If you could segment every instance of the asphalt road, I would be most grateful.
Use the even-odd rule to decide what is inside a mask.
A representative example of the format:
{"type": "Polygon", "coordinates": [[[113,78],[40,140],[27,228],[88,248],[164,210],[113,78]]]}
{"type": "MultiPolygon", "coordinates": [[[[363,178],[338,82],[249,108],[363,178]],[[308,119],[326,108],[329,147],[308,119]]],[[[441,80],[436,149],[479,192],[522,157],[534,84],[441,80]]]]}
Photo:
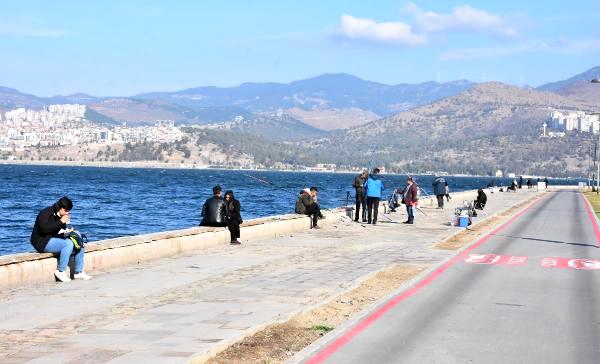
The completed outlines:
{"type": "Polygon", "coordinates": [[[582,195],[573,190],[548,194],[506,225],[435,271],[431,275],[376,309],[356,324],[317,350],[306,362],[313,363],[517,363],[600,363],[600,244],[582,195]]]}

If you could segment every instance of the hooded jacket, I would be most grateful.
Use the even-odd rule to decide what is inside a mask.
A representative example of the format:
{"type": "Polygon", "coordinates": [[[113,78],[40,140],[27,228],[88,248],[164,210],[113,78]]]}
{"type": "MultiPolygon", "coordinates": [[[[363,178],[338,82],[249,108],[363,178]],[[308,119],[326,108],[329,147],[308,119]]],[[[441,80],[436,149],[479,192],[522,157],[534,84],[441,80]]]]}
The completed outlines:
{"type": "Polygon", "coordinates": [[[201,213],[202,219],[200,226],[226,226],[227,208],[225,201],[219,197],[214,196],[206,200],[201,213]]]}
{"type": "Polygon", "coordinates": [[[60,209],[57,203],[53,204],[53,205],[43,209],[38,213],[31,235],[31,243],[36,250],[41,253],[43,252],[50,238],[54,237],[63,239],[66,237],[58,234],[60,230],[66,228],[66,224],[62,223],[61,218],[56,214],[60,209]]]}
{"type": "Polygon", "coordinates": [[[446,191],[445,187],[447,186],[447,183],[443,177],[436,177],[432,183],[434,195],[438,196],[441,195],[445,195],[446,191]]]}
{"type": "Polygon", "coordinates": [[[383,183],[379,175],[377,174],[370,174],[365,185],[366,190],[367,194],[367,197],[373,197],[381,199],[383,189],[384,189],[383,183]]]}

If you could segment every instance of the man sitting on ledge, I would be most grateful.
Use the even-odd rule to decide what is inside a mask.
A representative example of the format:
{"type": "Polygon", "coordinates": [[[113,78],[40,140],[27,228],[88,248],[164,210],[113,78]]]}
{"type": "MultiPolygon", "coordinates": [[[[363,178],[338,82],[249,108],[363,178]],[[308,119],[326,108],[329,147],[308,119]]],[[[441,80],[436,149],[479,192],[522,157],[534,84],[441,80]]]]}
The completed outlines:
{"type": "Polygon", "coordinates": [[[227,207],[225,201],[221,197],[222,188],[218,185],[213,188],[213,195],[211,198],[207,199],[203,206],[201,214],[202,220],[199,226],[205,226],[222,227],[227,226],[227,207]]]}
{"type": "Polygon", "coordinates": [[[305,188],[300,194],[296,202],[295,211],[298,214],[308,215],[312,218],[311,223],[311,228],[319,229],[318,223],[318,219],[323,217],[319,208],[317,200],[315,197],[317,191],[316,186],[312,192],[311,189],[305,188]]]}
{"type": "Polygon", "coordinates": [[[62,197],[57,202],[50,206],[41,210],[37,216],[31,235],[31,243],[39,253],[59,253],[58,269],[54,273],[56,279],[61,282],[71,281],[70,277],[67,275],[66,270],[71,255],[74,251],[74,279],[88,280],[93,277],[83,272],[84,262],[84,248],[81,244],[76,250],[72,240],[66,238],[73,229],[67,228],[67,224],[70,220],[70,212],[73,207],[72,201],[67,197],[62,197]]]}

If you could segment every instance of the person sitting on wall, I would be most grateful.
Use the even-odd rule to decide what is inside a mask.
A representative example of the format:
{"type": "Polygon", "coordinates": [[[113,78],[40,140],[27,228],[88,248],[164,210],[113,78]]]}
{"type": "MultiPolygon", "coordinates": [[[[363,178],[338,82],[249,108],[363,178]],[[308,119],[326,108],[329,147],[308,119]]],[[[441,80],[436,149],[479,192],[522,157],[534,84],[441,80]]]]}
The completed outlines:
{"type": "Polygon", "coordinates": [[[402,197],[401,189],[394,189],[394,190],[388,201],[388,205],[390,209],[390,212],[396,212],[396,208],[400,207],[402,203],[403,195],[402,197]]]}
{"type": "Polygon", "coordinates": [[[222,227],[227,226],[227,207],[225,201],[221,197],[222,188],[218,185],[213,188],[213,195],[211,198],[207,199],[203,206],[201,214],[202,220],[199,226],[205,226],[222,227]]]}
{"type": "Polygon", "coordinates": [[[54,273],[56,279],[61,282],[71,281],[71,278],[67,275],[66,270],[71,255],[74,253],[74,279],[88,280],[93,277],[88,275],[83,271],[84,265],[84,248],[83,244],[79,245],[75,248],[74,242],[68,238],[73,228],[67,228],[67,224],[70,220],[70,212],[73,207],[73,202],[66,196],[61,198],[54,204],[41,210],[38,214],[31,235],[31,243],[39,253],[55,253],[59,254],[59,258],[57,270],[54,273]]]}
{"type": "Polygon", "coordinates": [[[314,202],[311,196],[311,191],[309,188],[305,188],[305,189],[301,191],[299,196],[296,202],[295,209],[295,213],[305,215],[311,217],[311,228],[319,229],[318,222],[319,216],[322,216],[317,202],[314,202]]]}
{"type": "Polygon", "coordinates": [[[316,205],[319,211],[318,212],[318,218],[321,219],[325,219],[325,216],[321,213],[320,206],[318,202],[318,188],[314,186],[311,186],[310,189],[310,195],[313,204],[317,204],[316,205]]]}

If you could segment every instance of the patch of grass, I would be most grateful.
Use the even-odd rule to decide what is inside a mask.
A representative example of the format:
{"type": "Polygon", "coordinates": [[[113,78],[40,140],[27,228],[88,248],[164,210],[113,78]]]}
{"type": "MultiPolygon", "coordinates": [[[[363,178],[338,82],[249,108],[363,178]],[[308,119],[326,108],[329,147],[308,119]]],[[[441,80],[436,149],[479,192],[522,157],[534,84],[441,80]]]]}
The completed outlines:
{"type": "Polygon", "coordinates": [[[312,330],[318,331],[322,331],[322,332],[326,333],[333,330],[335,328],[324,325],[316,325],[309,328],[312,330]]]}
{"type": "Polygon", "coordinates": [[[594,211],[599,218],[600,218],[600,195],[599,195],[595,192],[588,191],[583,193],[585,196],[591,204],[594,211]]]}

